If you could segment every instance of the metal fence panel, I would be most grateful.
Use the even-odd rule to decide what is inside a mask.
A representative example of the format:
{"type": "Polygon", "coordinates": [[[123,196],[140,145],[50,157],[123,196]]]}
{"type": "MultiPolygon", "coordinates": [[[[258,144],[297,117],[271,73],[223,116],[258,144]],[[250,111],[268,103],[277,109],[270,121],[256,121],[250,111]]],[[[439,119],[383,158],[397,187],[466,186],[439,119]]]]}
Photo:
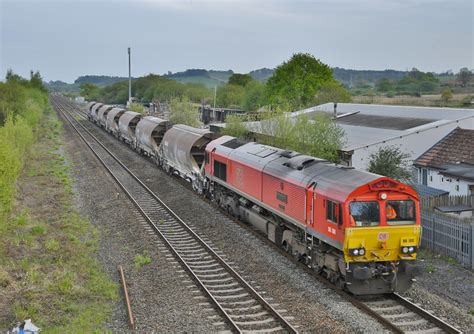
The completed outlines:
{"type": "Polygon", "coordinates": [[[474,269],[474,223],[454,217],[451,217],[431,211],[422,210],[421,215],[421,223],[423,228],[422,237],[422,246],[442,255],[451,257],[457,260],[463,265],[474,269]]]}

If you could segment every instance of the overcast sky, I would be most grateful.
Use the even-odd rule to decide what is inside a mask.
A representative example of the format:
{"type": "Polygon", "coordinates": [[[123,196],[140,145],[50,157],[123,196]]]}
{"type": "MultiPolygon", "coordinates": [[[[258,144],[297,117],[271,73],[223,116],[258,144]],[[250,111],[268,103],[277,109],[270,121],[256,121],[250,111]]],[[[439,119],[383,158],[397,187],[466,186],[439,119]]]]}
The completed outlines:
{"type": "Polygon", "coordinates": [[[157,0],[140,1],[124,0],[82,0],[70,1],[0,0],[1,39],[0,74],[2,79],[9,68],[26,77],[30,69],[39,70],[46,80],[60,80],[71,82],[81,75],[96,74],[127,76],[127,47],[132,46],[132,76],[180,71],[190,68],[229,69],[243,73],[263,67],[274,67],[289,58],[294,52],[308,52],[332,66],[356,69],[393,69],[404,70],[416,67],[424,71],[444,71],[450,69],[457,71],[462,67],[474,68],[473,32],[474,26],[473,0],[282,0],[278,1],[180,0],[171,1],[157,0]]]}

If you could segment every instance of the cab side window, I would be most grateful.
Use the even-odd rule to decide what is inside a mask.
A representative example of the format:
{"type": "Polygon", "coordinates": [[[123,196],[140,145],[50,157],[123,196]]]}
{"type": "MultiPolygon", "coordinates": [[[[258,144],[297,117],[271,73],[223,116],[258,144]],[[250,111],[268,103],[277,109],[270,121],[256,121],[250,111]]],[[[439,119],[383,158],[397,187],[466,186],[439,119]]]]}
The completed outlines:
{"type": "Polygon", "coordinates": [[[339,204],[335,202],[328,200],[326,200],[326,219],[330,221],[337,224],[341,224],[342,222],[342,206],[339,204]]]}

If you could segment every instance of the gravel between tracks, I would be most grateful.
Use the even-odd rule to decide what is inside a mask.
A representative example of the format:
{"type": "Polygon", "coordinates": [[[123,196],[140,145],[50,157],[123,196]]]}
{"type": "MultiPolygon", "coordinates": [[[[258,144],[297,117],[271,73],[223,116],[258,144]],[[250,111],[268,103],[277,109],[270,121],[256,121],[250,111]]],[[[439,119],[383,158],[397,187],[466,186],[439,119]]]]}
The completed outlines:
{"type": "Polygon", "coordinates": [[[212,204],[207,202],[175,179],[170,177],[157,168],[150,162],[143,158],[121,143],[101,130],[93,128],[96,135],[135,173],[180,216],[202,236],[207,237],[217,249],[223,251],[236,266],[239,273],[248,278],[263,293],[265,298],[272,298],[271,302],[278,303],[277,309],[288,310],[284,314],[293,317],[292,324],[299,326],[299,330],[303,332],[330,332],[334,333],[347,332],[384,332],[384,328],[378,323],[299,268],[291,261],[277,252],[274,248],[261,240],[251,232],[235,223],[212,204]]]}
{"type": "MultiPolygon", "coordinates": [[[[64,140],[66,151],[73,165],[72,172],[76,204],[80,212],[91,220],[100,231],[100,259],[109,275],[119,284],[117,266],[122,265],[125,271],[133,311],[139,330],[145,332],[169,332],[184,331],[209,332],[217,330],[208,316],[215,315],[214,311],[207,311],[199,304],[201,293],[194,293],[185,286],[194,284],[182,273],[180,267],[167,258],[168,250],[159,251],[161,243],[155,235],[151,234],[137,221],[140,217],[132,205],[100,163],[92,154],[72,128],[65,122],[64,140]],[[134,265],[134,256],[145,253],[151,257],[151,263],[137,270],[134,265]]],[[[115,304],[113,317],[105,327],[115,333],[129,332],[125,304],[122,298],[115,304]]]]}
{"type": "Polygon", "coordinates": [[[454,261],[436,256],[425,252],[419,253],[420,263],[424,269],[422,275],[417,278],[417,282],[403,295],[421,304],[424,309],[431,310],[438,316],[445,320],[450,324],[454,324],[465,333],[474,333],[474,316],[468,313],[474,306],[474,273],[462,267],[454,261]]]}

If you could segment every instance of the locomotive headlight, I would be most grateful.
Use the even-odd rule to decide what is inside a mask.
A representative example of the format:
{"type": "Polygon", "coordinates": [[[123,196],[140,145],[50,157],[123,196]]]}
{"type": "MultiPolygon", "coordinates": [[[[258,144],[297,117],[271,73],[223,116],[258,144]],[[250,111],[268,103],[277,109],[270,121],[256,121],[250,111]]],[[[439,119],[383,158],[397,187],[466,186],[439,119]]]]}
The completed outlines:
{"type": "Polygon", "coordinates": [[[357,248],[353,249],[349,249],[349,254],[352,256],[363,256],[365,253],[365,249],[363,248],[357,248]]]}
{"type": "Polygon", "coordinates": [[[417,249],[416,246],[404,246],[401,248],[401,252],[404,254],[411,254],[415,253],[417,249]]]}

